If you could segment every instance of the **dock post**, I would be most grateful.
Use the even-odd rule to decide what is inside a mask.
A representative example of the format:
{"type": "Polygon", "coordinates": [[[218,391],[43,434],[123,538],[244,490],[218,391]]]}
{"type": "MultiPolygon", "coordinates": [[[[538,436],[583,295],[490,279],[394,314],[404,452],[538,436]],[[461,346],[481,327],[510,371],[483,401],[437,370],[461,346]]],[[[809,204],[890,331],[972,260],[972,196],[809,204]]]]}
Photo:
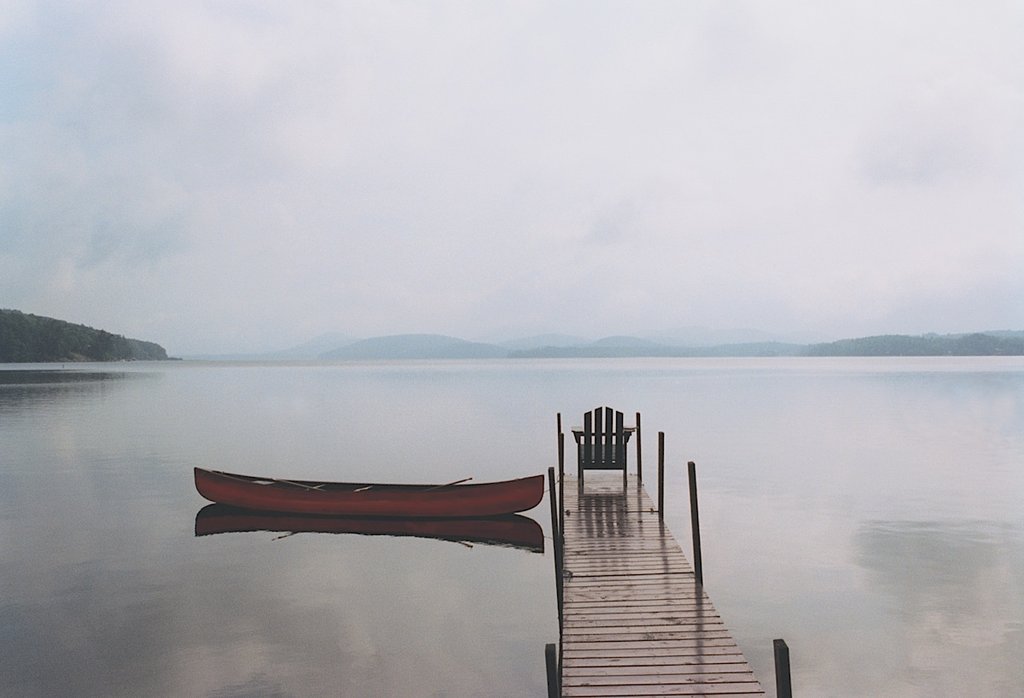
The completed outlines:
{"type": "Polygon", "coordinates": [[[558,513],[559,505],[555,483],[554,467],[549,467],[548,471],[550,508],[551,518],[556,590],[556,598],[560,633],[563,626],[563,581],[562,558],[562,535],[560,530],[558,513]]]}
{"type": "Polygon", "coordinates": [[[559,449],[558,458],[559,469],[558,474],[558,481],[559,527],[560,544],[564,547],[564,517],[565,513],[564,498],[564,481],[565,477],[564,472],[564,434],[561,430],[560,423],[560,414],[559,417],[559,423],[558,446],[559,449]]]}
{"type": "Polygon", "coordinates": [[[779,698],[792,698],[792,693],[789,652],[788,646],[784,639],[777,639],[773,640],[777,695],[779,698]]]}
{"type": "Polygon", "coordinates": [[[562,424],[562,416],[560,412],[557,415],[557,454],[559,466],[559,471],[560,477],[564,470],[564,436],[562,424]]]}
{"type": "Polygon", "coordinates": [[[545,645],[545,655],[547,675],[547,690],[548,698],[560,698],[558,669],[558,665],[556,647],[554,643],[549,643],[545,645]]]}
{"type": "Polygon", "coordinates": [[[688,464],[689,487],[691,518],[691,526],[693,546],[693,565],[696,582],[703,587],[702,561],[699,523],[699,519],[695,463],[691,460],[688,464]]]}
{"type": "Polygon", "coordinates": [[[562,424],[562,417],[560,411],[557,415],[557,422],[558,436],[557,440],[558,454],[558,484],[559,522],[560,550],[564,543],[564,482],[565,476],[564,472],[565,456],[565,439],[562,424]]]}
{"type": "Polygon", "coordinates": [[[641,426],[641,416],[640,412],[636,412],[636,449],[637,475],[638,483],[642,485],[642,449],[641,426]]]}
{"type": "Polygon", "coordinates": [[[560,412],[556,413],[557,429],[558,440],[559,456],[560,460],[563,456],[562,451],[562,441],[561,436],[563,432],[562,425],[562,417],[560,412]]]}
{"type": "Polygon", "coordinates": [[[664,479],[665,433],[658,431],[658,515],[660,520],[664,520],[664,479]]]}

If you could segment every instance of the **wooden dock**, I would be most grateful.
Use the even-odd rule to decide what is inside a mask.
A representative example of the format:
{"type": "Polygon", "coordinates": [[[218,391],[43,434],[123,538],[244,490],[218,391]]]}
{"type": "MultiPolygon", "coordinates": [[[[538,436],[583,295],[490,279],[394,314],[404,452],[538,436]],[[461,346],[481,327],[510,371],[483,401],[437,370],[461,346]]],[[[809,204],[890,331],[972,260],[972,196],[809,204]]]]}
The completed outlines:
{"type": "Polygon", "coordinates": [[[561,686],[562,696],[733,695],[764,695],[764,691],[700,584],[695,579],[693,569],[635,476],[587,473],[582,490],[576,478],[565,478],[559,519],[563,519],[562,605],[561,686]]]}

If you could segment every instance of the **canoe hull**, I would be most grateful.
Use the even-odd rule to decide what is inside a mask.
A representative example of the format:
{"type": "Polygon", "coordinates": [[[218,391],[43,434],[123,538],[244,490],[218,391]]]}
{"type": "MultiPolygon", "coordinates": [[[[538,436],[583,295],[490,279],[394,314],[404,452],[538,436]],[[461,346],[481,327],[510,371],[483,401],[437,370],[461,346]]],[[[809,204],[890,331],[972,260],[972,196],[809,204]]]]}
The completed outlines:
{"type": "Polygon", "coordinates": [[[482,517],[521,512],[535,507],[543,496],[544,476],[540,475],[499,482],[450,485],[399,485],[368,483],[333,483],[310,481],[286,481],[194,468],[195,486],[200,495],[213,502],[252,510],[328,516],[435,517],[482,517]]]}

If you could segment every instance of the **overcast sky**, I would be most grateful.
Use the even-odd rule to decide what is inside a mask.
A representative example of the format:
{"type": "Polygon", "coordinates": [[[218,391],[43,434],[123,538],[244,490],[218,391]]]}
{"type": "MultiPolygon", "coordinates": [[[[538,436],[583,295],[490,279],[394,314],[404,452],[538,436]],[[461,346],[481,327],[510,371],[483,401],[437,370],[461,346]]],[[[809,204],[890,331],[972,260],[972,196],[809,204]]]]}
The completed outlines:
{"type": "Polygon", "coordinates": [[[163,2],[0,2],[0,306],[51,316],[161,343],[173,354],[283,348],[332,330],[359,336],[430,331],[481,340],[559,331],[595,337],[687,327],[751,328],[832,338],[884,333],[1024,328],[1024,4],[1017,2],[550,2],[163,2]]]}

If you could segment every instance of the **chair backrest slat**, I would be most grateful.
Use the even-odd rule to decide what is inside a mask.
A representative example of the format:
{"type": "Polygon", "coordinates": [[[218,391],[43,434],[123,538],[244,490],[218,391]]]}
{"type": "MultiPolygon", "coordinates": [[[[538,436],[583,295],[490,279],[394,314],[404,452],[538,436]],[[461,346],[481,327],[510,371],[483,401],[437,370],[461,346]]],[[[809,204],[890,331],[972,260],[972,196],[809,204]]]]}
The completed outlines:
{"type": "Polygon", "coordinates": [[[626,470],[626,444],[632,430],[626,432],[623,413],[602,405],[584,414],[582,434],[578,434],[578,458],[580,475],[586,469],[599,469],[626,470]]]}
{"type": "Polygon", "coordinates": [[[623,413],[617,411],[615,415],[616,424],[615,428],[616,438],[613,446],[614,450],[613,460],[618,463],[622,463],[622,468],[625,469],[626,459],[626,441],[624,431],[624,418],[623,413]]]}
{"type": "Polygon", "coordinates": [[[581,460],[585,463],[593,462],[594,458],[594,452],[593,443],[594,439],[593,428],[593,416],[590,412],[584,414],[584,429],[581,460]]]}

